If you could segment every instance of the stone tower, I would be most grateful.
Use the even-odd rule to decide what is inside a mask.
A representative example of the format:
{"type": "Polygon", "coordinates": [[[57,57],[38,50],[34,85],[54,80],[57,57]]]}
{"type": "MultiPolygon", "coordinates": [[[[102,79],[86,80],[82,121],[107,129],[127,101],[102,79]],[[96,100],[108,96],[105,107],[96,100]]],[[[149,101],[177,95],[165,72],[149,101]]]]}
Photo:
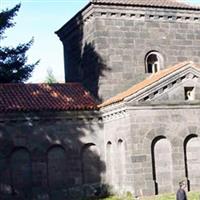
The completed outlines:
{"type": "Polygon", "coordinates": [[[84,86],[92,92],[94,96],[98,97],[100,100],[104,100],[121,92],[134,84],[139,82],[151,74],[164,68],[182,61],[191,60],[200,64],[200,8],[175,0],[157,0],[153,1],[145,0],[91,0],[87,5],[59,30],[56,33],[60,38],[64,46],[65,72],[65,76],[66,82],[70,81],[75,82],[75,81],[82,82],[84,86]]]}

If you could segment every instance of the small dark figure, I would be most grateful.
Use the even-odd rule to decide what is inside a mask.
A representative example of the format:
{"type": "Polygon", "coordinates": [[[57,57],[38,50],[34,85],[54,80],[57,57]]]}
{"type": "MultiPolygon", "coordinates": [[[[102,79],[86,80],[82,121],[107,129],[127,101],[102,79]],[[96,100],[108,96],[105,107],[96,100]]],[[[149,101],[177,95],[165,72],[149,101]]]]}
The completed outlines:
{"type": "Polygon", "coordinates": [[[186,186],[185,181],[181,181],[180,183],[179,181],[179,188],[176,194],[176,200],[187,200],[187,196],[185,190],[186,186]]]}
{"type": "Polygon", "coordinates": [[[140,200],[139,196],[136,195],[135,198],[136,200],[140,200]]]}

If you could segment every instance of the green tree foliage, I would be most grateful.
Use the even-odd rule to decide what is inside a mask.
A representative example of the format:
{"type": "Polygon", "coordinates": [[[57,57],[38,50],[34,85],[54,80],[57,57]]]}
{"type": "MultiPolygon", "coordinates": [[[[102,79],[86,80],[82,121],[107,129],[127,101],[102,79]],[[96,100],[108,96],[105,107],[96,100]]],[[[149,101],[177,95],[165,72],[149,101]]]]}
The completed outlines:
{"type": "MultiPolygon", "coordinates": [[[[0,44],[0,83],[18,83],[26,81],[30,77],[32,72],[34,68],[38,63],[38,60],[36,63],[32,64],[27,64],[27,58],[26,53],[32,45],[33,43],[33,39],[28,42],[29,43],[21,44],[20,44],[16,47],[2,47],[0,44]]],[[[14,15],[15,17],[16,15],[19,10],[21,5],[19,4],[14,7],[15,8],[5,10],[5,11],[0,12],[0,41],[4,39],[4,34],[6,29],[12,27],[16,24],[13,22],[14,15]]]]}
{"type": "Polygon", "coordinates": [[[53,83],[57,83],[57,81],[55,77],[51,68],[50,68],[48,69],[47,70],[47,75],[45,81],[45,83],[52,84],[53,83]]]}

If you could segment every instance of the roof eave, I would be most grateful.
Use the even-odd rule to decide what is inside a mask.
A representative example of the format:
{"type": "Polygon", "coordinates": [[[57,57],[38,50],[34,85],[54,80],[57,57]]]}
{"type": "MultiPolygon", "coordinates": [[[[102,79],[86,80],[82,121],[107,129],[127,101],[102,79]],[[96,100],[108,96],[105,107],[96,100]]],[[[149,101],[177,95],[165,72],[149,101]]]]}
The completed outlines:
{"type": "Polygon", "coordinates": [[[73,21],[73,20],[81,15],[82,15],[82,14],[87,8],[91,6],[92,2],[90,2],[77,13],[69,20],[64,24],[61,28],[54,32],[61,40],[62,34],[63,29],[65,29],[65,27],[73,21]]]}
{"type": "Polygon", "coordinates": [[[97,5],[106,5],[121,6],[139,7],[157,8],[168,9],[173,9],[178,10],[176,9],[185,10],[193,10],[200,11],[200,7],[198,6],[184,7],[183,5],[182,7],[180,6],[181,7],[172,6],[152,5],[138,4],[134,4],[134,5],[130,3],[125,3],[127,4],[123,3],[107,2],[98,2],[92,1],[92,4],[97,5]]]}
{"type": "MultiPolygon", "coordinates": [[[[194,64],[193,62],[189,61],[184,63],[176,69],[174,69],[174,71],[168,73],[163,75],[161,78],[157,79],[149,84],[145,85],[145,87],[140,88],[132,93],[133,94],[128,94],[118,98],[117,96],[121,94],[121,93],[114,97],[115,99],[112,100],[112,98],[106,101],[99,105],[97,106],[100,108],[102,108],[113,105],[113,104],[117,104],[123,101],[127,102],[136,97],[140,96],[144,91],[149,90],[149,88],[151,88],[155,86],[158,82],[162,81],[162,82],[166,80],[172,74],[178,75],[181,71],[185,71],[183,70],[189,68],[194,68],[199,71],[200,71],[199,66],[194,64]]],[[[135,87],[137,85],[136,83],[135,87]]],[[[146,78],[145,80],[147,80],[146,78]]]]}
{"type": "Polygon", "coordinates": [[[200,11],[200,7],[196,6],[192,7],[193,6],[189,7],[180,7],[182,6],[178,7],[172,6],[152,5],[138,4],[132,5],[134,4],[117,3],[111,2],[113,3],[107,2],[97,2],[90,0],[88,4],[84,7],[76,14],[69,20],[59,29],[54,33],[62,40],[63,36],[63,30],[71,23],[77,18],[80,17],[82,18],[84,11],[88,9],[91,5],[103,5],[120,6],[138,7],[153,8],[169,9],[178,10],[187,10],[200,11]]]}

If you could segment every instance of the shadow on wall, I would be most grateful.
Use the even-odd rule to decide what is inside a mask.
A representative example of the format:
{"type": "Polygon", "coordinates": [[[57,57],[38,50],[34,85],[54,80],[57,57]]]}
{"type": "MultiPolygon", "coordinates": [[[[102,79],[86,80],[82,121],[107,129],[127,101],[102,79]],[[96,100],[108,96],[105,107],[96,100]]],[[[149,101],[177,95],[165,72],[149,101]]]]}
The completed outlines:
{"type": "Polygon", "coordinates": [[[95,46],[90,43],[86,43],[83,49],[83,52],[81,62],[82,81],[83,84],[85,88],[87,88],[99,101],[103,101],[102,100],[99,95],[99,81],[101,76],[104,76],[104,72],[106,71],[110,71],[110,70],[105,64],[103,60],[99,54],[95,51],[95,46]]]}
{"type": "MultiPolygon", "coordinates": [[[[102,128],[102,124],[97,113],[90,111],[75,111],[67,112],[51,111],[35,112],[20,112],[11,114],[9,113],[4,113],[4,117],[5,121],[1,118],[0,131],[0,199],[13,199],[28,200],[32,199],[37,200],[41,199],[54,200],[66,200],[81,199],[84,197],[101,196],[107,191],[102,184],[102,175],[105,170],[105,164],[100,157],[101,148],[103,145],[98,133],[102,128]]],[[[54,95],[55,101],[59,98],[59,95],[54,95]]],[[[32,91],[33,95],[37,91],[32,91]]],[[[45,92],[41,93],[43,96],[45,92]]]]}
{"type": "Polygon", "coordinates": [[[66,82],[81,82],[87,90],[88,89],[91,93],[97,100],[101,101],[101,97],[99,95],[100,77],[105,76],[105,72],[110,70],[106,65],[100,54],[95,50],[97,49],[94,42],[95,41],[94,32],[94,25],[92,22],[88,23],[83,22],[82,15],[78,15],[70,21],[65,25],[57,32],[56,32],[62,41],[64,45],[65,75],[66,82]]]}

